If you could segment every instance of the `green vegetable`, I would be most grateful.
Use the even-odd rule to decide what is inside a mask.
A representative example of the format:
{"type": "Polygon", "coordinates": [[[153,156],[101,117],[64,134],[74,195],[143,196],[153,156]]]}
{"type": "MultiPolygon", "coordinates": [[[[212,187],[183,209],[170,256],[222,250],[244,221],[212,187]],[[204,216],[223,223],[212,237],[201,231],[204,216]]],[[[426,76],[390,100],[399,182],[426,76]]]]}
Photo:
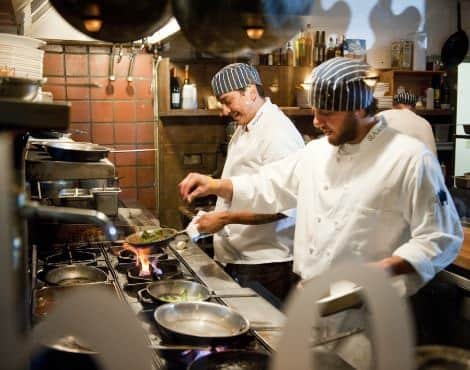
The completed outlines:
{"type": "Polygon", "coordinates": [[[174,231],[171,229],[159,229],[152,231],[144,230],[141,235],[140,238],[143,242],[155,242],[163,240],[168,238],[174,235],[174,231]]]}
{"type": "Polygon", "coordinates": [[[199,294],[190,296],[188,293],[187,289],[185,289],[179,294],[167,294],[159,296],[158,297],[159,300],[171,303],[180,302],[196,301],[200,301],[203,300],[203,296],[200,292],[199,294]]]}

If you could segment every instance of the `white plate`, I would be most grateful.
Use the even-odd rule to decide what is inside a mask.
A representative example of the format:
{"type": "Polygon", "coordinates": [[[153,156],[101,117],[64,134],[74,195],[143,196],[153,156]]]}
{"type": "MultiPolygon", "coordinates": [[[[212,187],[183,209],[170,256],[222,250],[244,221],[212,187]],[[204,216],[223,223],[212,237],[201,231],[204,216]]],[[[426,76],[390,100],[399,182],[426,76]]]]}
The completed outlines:
{"type": "Polygon", "coordinates": [[[42,46],[46,45],[46,42],[36,39],[24,36],[17,35],[6,33],[0,33],[0,43],[11,45],[26,47],[28,47],[36,49],[42,46]]]}

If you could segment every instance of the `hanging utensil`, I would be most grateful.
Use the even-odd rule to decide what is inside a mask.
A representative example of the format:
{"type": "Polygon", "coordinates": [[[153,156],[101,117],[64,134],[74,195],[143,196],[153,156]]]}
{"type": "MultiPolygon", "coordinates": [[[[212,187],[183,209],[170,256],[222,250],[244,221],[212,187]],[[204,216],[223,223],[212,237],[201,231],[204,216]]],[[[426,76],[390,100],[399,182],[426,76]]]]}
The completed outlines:
{"type": "Polygon", "coordinates": [[[467,35],[461,26],[461,5],[459,0],[457,3],[457,25],[458,31],[451,35],[444,44],[441,51],[441,59],[445,66],[450,67],[455,66],[461,63],[468,51],[469,45],[469,40],[467,35]]]}
{"type": "Polygon", "coordinates": [[[134,89],[132,84],[133,82],[133,73],[135,64],[135,60],[138,52],[134,45],[132,45],[131,51],[129,55],[129,66],[127,79],[128,83],[126,90],[129,95],[134,95],[134,89]]]}
{"type": "Polygon", "coordinates": [[[116,48],[117,47],[113,44],[111,51],[109,62],[108,75],[108,85],[106,86],[106,90],[107,94],[111,95],[114,93],[114,89],[113,82],[114,82],[116,78],[114,72],[114,63],[116,48]]]}

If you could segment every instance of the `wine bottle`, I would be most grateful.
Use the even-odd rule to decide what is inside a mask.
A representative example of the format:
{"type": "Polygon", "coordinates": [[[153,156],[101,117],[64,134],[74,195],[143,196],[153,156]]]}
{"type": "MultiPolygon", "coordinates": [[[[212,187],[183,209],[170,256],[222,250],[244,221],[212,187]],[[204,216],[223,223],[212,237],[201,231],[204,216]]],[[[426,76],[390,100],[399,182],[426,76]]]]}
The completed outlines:
{"type": "Polygon", "coordinates": [[[183,84],[186,85],[190,83],[189,80],[189,65],[185,65],[184,81],[183,84]]]}
{"type": "Polygon", "coordinates": [[[320,31],[317,30],[315,33],[315,41],[314,45],[313,58],[314,66],[318,66],[321,62],[320,61],[320,31]]]}
{"type": "Polygon", "coordinates": [[[307,24],[306,30],[305,33],[305,65],[308,66],[313,66],[313,32],[312,28],[310,24],[307,24]]]}
{"type": "Polygon", "coordinates": [[[176,75],[176,70],[174,67],[171,71],[170,86],[170,91],[171,95],[170,104],[172,109],[180,109],[181,107],[181,92],[180,85],[178,79],[176,75]]]}

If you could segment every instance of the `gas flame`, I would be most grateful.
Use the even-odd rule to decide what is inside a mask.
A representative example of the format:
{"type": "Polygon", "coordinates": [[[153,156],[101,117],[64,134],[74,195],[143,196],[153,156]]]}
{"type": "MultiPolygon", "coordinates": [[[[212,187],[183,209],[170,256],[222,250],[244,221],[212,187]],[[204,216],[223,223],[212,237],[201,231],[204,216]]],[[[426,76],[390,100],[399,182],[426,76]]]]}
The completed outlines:
{"type": "Polygon", "coordinates": [[[143,249],[139,248],[136,248],[127,243],[123,243],[123,248],[130,251],[136,255],[136,266],[140,266],[139,276],[151,276],[150,263],[148,256],[150,254],[151,248],[147,248],[143,249]]]}

